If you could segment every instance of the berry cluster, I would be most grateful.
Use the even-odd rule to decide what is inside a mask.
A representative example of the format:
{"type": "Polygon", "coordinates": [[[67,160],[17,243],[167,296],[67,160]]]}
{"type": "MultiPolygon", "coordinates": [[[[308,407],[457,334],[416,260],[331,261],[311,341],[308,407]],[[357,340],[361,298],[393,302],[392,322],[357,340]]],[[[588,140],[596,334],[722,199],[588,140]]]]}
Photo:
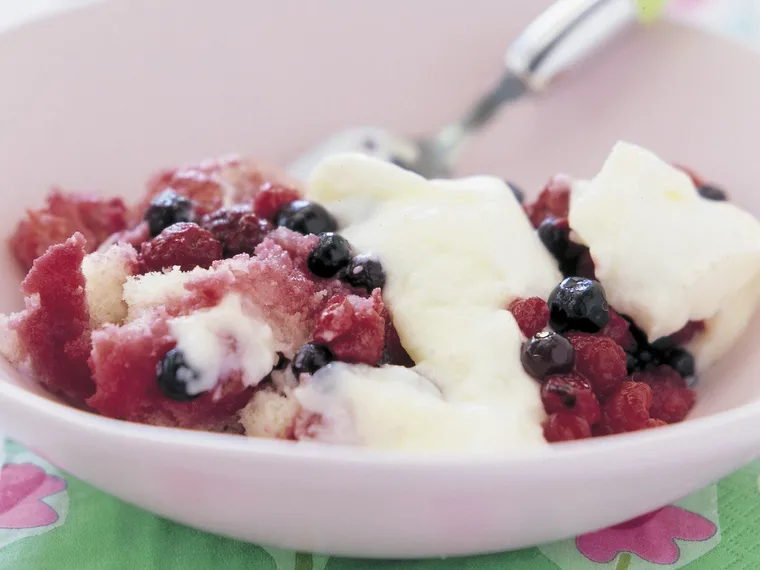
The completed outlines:
{"type": "Polygon", "coordinates": [[[546,303],[537,298],[515,301],[509,306],[523,333],[529,338],[522,347],[521,359],[524,369],[541,384],[541,397],[548,418],[544,425],[544,435],[548,441],[553,442],[632,431],[682,421],[695,402],[694,392],[688,388],[684,378],[694,374],[693,358],[687,351],[674,343],[688,341],[700,328],[692,324],[670,337],[650,344],[635,325],[609,308],[601,284],[588,278],[567,277],[557,286],[546,303]],[[654,355],[646,363],[641,360],[644,354],[654,355]],[[548,321],[553,331],[543,331],[548,321]],[[631,358],[637,363],[631,367],[631,358]]]}
{"type": "MultiPolygon", "coordinates": [[[[303,373],[311,374],[335,360],[374,365],[386,361],[389,352],[400,352],[386,342],[390,320],[379,293],[385,283],[385,273],[379,260],[363,255],[356,255],[348,241],[336,232],[338,225],[333,216],[321,205],[302,199],[297,191],[279,184],[264,183],[254,196],[251,204],[238,204],[198,215],[198,211],[206,211],[208,205],[202,206],[188,193],[169,188],[156,194],[147,206],[143,217],[152,238],[140,245],[140,266],[143,272],[160,271],[175,267],[187,272],[197,267],[209,268],[215,261],[243,254],[254,255],[257,248],[277,226],[305,235],[318,235],[318,240],[305,259],[305,265],[313,279],[336,279],[354,289],[358,294],[333,296],[326,304],[316,319],[310,341],[299,349],[290,363],[282,354],[276,368],[285,369],[289,364],[296,379],[303,373]]],[[[157,364],[157,383],[165,397],[181,402],[196,399],[186,393],[186,382],[196,374],[189,366],[183,354],[174,347],[157,364]]]]}
{"type": "MultiPolygon", "coordinates": [[[[10,241],[15,255],[28,270],[37,259],[21,290],[38,301],[18,319],[15,329],[27,346],[34,374],[51,390],[109,416],[163,425],[227,431],[256,389],[244,385],[235,370],[211,392],[189,395],[186,385],[198,376],[172,338],[168,324],[170,317],[214,305],[228,289],[214,269],[233,267],[241,289],[257,300],[269,325],[293,344],[272,369],[299,378],[337,361],[378,365],[389,363],[410,366],[415,364],[403,348],[381,296],[387,276],[379,260],[358,253],[338,231],[338,221],[321,205],[303,199],[294,182],[236,157],[161,172],[149,183],[147,195],[136,209],[129,209],[121,200],[52,191],[44,209],[29,211],[10,241]],[[82,259],[102,244],[128,244],[123,251],[131,273],[212,268],[193,284],[192,300],[172,308],[163,307],[150,319],[92,329],[85,293],[82,259]]],[[[524,203],[524,194],[515,184],[507,183],[565,277],[546,301],[539,298],[516,299],[508,306],[526,340],[520,354],[523,367],[538,383],[547,418],[543,428],[547,441],[561,441],[633,431],[682,421],[694,404],[696,396],[685,380],[694,374],[694,358],[684,348],[706,325],[695,320],[668,337],[650,340],[630,319],[609,307],[588,248],[575,242],[568,222],[571,178],[559,174],[548,182],[534,203],[524,203]]],[[[684,168],[704,200],[725,201],[727,194],[684,168]]],[[[298,417],[293,425],[294,436],[315,429],[320,417],[298,417]]]]}
{"type": "MultiPolygon", "coordinates": [[[[526,371],[541,384],[541,398],[548,417],[544,425],[544,436],[551,442],[579,439],[656,427],[683,420],[695,402],[695,395],[684,379],[694,375],[694,358],[683,346],[704,329],[704,322],[691,322],[673,335],[651,342],[635,324],[609,307],[602,285],[594,280],[594,266],[588,248],[572,241],[568,220],[570,185],[568,178],[560,175],[551,179],[534,202],[524,207],[542,242],[557,261],[565,278],[554,290],[546,303],[536,298],[515,301],[509,306],[527,340],[522,349],[521,360],[526,371]],[[544,332],[547,323],[553,331],[544,332]]],[[[725,200],[725,193],[695,179],[700,195],[711,200],[725,200]]]]}
{"type": "MultiPolygon", "coordinates": [[[[300,373],[312,373],[336,359],[341,361],[374,365],[383,363],[385,354],[387,354],[386,329],[391,323],[381,297],[381,290],[385,284],[385,273],[379,261],[363,255],[354,255],[352,245],[343,237],[331,230],[319,234],[319,240],[307,258],[307,267],[314,276],[325,279],[336,278],[365,294],[372,294],[368,300],[355,295],[333,297],[319,316],[312,334],[312,341],[300,349],[293,362],[293,372],[298,379],[300,373]]],[[[280,212],[280,216],[294,210],[289,208],[280,212]]],[[[299,207],[294,211],[301,212],[304,208],[299,207]]],[[[317,211],[327,211],[320,207],[317,211]]]]}
{"type": "Polygon", "coordinates": [[[588,248],[571,240],[568,219],[571,188],[571,180],[568,176],[560,174],[552,177],[542,190],[535,202],[525,205],[524,208],[539,237],[546,248],[557,260],[560,270],[564,276],[574,276],[594,278],[594,267],[588,248]]]}
{"type": "MultiPolygon", "coordinates": [[[[688,387],[685,379],[695,375],[694,357],[683,347],[706,327],[703,321],[692,321],[670,336],[650,341],[632,320],[615,312],[607,303],[602,286],[594,280],[594,265],[588,248],[572,241],[568,219],[571,185],[569,176],[558,175],[549,180],[534,203],[525,204],[524,208],[541,241],[557,261],[561,271],[566,277],[550,295],[547,306],[542,307],[538,299],[518,300],[509,306],[528,341],[524,345],[521,358],[525,370],[542,384],[541,396],[548,418],[543,428],[548,441],[562,441],[638,430],[682,421],[695,402],[695,393],[688,387]],[[541,332],[546,324],[543,316],[548,308],[548,324],[554,332],[541,332]]],[[[726,193],[716,185],[706,183],[691,170],[679,166],[692,180],[700,196],[707,200],[722,201],[727,199],[726,193]]]]}

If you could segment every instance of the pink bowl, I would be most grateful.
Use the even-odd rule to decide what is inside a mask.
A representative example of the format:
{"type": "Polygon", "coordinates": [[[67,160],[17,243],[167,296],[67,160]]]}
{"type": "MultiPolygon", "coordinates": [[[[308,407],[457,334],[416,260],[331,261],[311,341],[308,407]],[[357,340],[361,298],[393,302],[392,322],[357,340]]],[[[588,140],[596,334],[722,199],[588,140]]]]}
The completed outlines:
{"type": "MultiPolygon", "coordinates": [[[[406,2],[360,3],[344,0],[317,3],[165,0],[149,2],[117,0],[32,25],[0,37],[0,143],[1,221],[8,232],[26,207],[39,205],[51,183],[136,197],[153,169],[235,151],[285,163],[333,131],[359,124],[377,124],[401,131],[423,132],[451,118],[499,75],[502,50],[521,27],[549,2],[406,2]]],[[[743,465],[760,451],[760,351],[760,322],[756,319],[740,345],[701,381],[694,417],[680,426],[595,441],[560,445],[501,458],[425,457],[265,441],[136,425],[102,418],[60,405],[5,365],[0,373],[0,417],[8,433],[75,475],[129,502],[189,525],[246,540],[332,554],[389,557],[442,556],[511,549],[567,537],[637,516],[685,495],[743,465]]],[[[662,156],[692,167],[728,188],[734,200],[760,215],[755,111],[760,95],[760,60],[738,46],[664,23],[635,33],[565,78],[544,96],[516,103],[466,151],[461,172],[500,174],[534,191],[556,170],[591,176],[616,140],[625,139],[654,149],[662,156]]],[[[19,273],[6,250],[0,252],[0,310],[19,308],[19,273]]]]}

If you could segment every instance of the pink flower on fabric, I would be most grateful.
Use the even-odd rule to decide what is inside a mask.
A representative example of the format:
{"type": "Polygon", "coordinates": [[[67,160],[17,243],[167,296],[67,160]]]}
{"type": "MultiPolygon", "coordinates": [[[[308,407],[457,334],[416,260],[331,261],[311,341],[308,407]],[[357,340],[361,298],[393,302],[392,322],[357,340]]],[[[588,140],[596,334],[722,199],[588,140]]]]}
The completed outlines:
{"type": "Polygon", "coordinates": [[[42,468],[30,463],[24,464],[6,464],[0,471],[0,528],[7,529],[26,529],[46,526],[55,523],[59,517],[58,513],[42,500],[66,489],[66,482],[62,478],[47,474],[42,468]]]}
{"type": "Polygon", "coordinates": [[[598,563],[609,563],[620,553],[632,553],[649,562],[663,565],[674,564],[680,558],[680,550],[674,540],[703,541],[711,538],[717,533],[717,527],[713,522],[693,512],[674,506],[668,506],[659,510],[606,529],[586,534],[576,538],[576,547],[588,559],[598,563]]]}

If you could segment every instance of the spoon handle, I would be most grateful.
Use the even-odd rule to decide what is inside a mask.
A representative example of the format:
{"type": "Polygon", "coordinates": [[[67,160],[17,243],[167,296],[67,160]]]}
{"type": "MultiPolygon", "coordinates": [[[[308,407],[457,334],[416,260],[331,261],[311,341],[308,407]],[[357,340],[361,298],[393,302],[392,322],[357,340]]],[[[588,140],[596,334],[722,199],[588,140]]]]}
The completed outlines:
{"type": "Polygon", "coordinates": [[[527,91],[534,92],[541,91],[558,75],[586,56],[597,50],[613,37],[621,32],[638,19],[639,11],[635,0],[558,0],[529,24],[508,49],[505,59],[506,71],[496,86],[475,103],[460,120],[444,127],[432,140],[432,145],[447,164],[451,164],[469,136],[489,121],[505,103],[520,98],[527,91]]]}
{"type": "Polygon", "coordinates": [[[541,91],[556,77],[577,62],[596,51],[638,19],[639,10],[634,0],[560,0],[554,3],[526,27],[509,48],[504,59],[507,70],[520,78],[530,91],[541,91]]]}

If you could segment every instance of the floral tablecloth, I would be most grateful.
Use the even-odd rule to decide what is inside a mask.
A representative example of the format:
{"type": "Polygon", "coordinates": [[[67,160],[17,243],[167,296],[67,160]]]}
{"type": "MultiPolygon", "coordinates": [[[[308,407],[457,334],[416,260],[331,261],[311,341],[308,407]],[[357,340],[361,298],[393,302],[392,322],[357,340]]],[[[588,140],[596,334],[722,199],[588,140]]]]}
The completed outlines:
{"type": "MultiPolygon", "coordinates": [[[[0,453],[0,570],[214,570],[394,570],[398,569],[441,570],[661,570],[683,568],[694,570],[755,570],[760,568],[760,550],[756,530],[760,524],[760,462],[754,463],[736,473],[676,503],[639,519],[564,541],[515,552],[466,558],[417,561],[374,561],[323,557],[246,544],[203,533],[159,518],[113,498],[61,471],[16,443],[6,442],[0,453]]],[[[760,0],[673,0],[665,8],[667,16],[730,35],[760,48],[760,0]]],[[[0,0],[0,31],[41,14],[92,0],[0,0]]],[[[653,9],[662,7],[662,0],[639,0],[653,9]]]]}
{"type": "Polygon", "coordinates": [[[197,531],[162,519],[117,500],[59,470],[14,442],[6,442],[3,452],[4,464],[0,473],[0,570],[425,570],[662,570],[686,567],[691,570],[755,570],[760,567],[760,551],[756,531],[760,518],[760,461],[752,464],[740,471],[672,505],[633,521],[568,540],[520,551],[483,556],[415,561],[381,561],[325,557],[247,544],[197,531]]]}

